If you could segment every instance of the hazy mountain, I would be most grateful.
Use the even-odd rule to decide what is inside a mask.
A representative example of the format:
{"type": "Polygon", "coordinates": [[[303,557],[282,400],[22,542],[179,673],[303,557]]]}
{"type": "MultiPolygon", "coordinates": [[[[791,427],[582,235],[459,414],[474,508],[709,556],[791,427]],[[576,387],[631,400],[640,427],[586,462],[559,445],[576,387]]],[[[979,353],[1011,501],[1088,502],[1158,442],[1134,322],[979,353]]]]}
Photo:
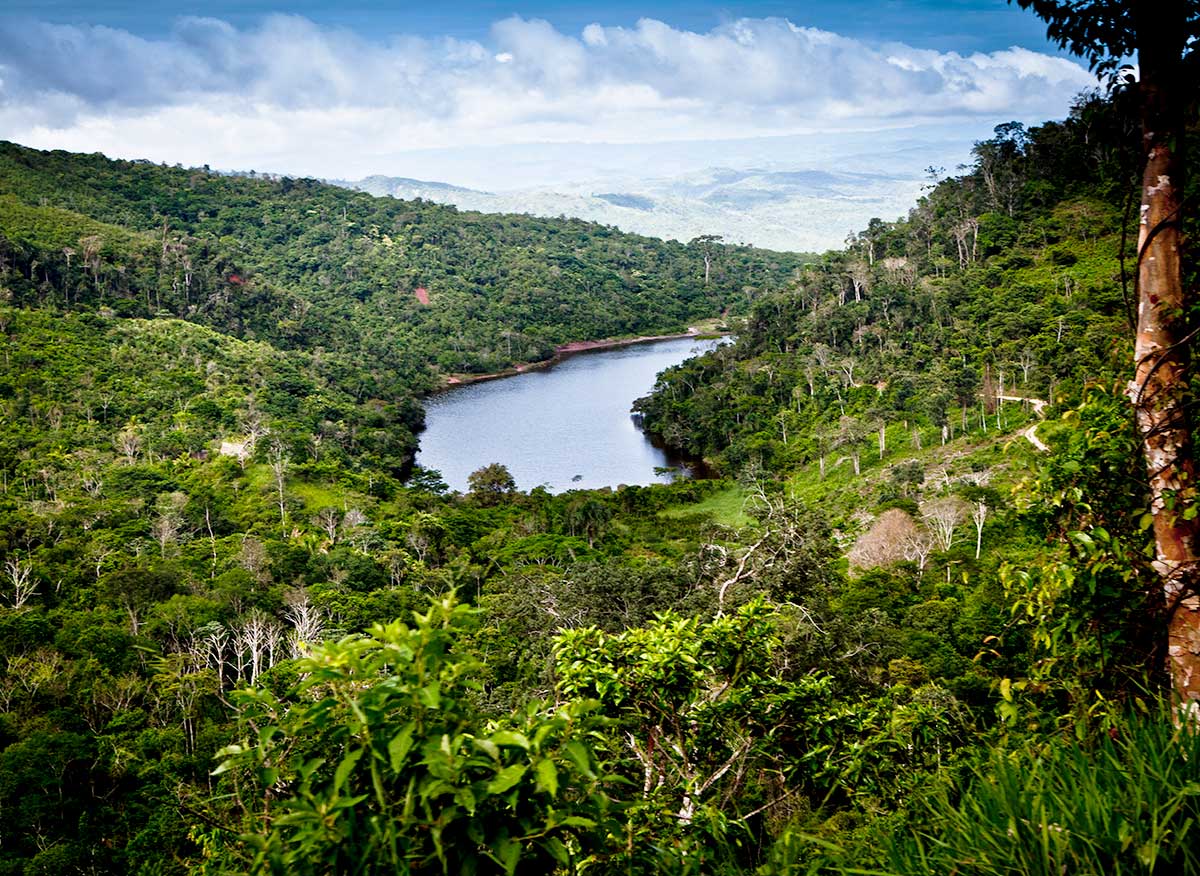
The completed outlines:
{"type": "Polygon", "coordinates": [[[702,234],[719,234],[731,242],[742,242],[777,250],[818,251],[841,246],[848,232],[864,227],[872,216],[891,220],[907,211],[918,197],[923,179],[912,175],[803,169],[747,169],[713,168],[672,177],[641,179],[607,178],[597,181],[499,191],[486,191],[400,177],[373,176],[339,184],[376,194],[408,199],[419,198],[475,211],[520,213],[553,217],[563,215],[612,225],[626,231],[685,241],[702,234]]]}

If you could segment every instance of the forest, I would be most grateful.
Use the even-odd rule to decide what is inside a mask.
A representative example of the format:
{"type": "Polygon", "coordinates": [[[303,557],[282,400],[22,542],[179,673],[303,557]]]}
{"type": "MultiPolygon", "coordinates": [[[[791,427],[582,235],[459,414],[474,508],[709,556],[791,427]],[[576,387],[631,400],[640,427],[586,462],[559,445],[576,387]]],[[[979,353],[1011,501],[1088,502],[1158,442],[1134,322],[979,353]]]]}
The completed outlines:
{"type": "MultiPolygon", "coordinates": [[[[905,218],[873,221],[836,253],[788,255],[701,239],[685,246],[576,221],[479,214],[356,193],[306,179],[244,176],[0,145],[0,874],[809,874],[1079,874],[1200,872],[1200,734],[1172,711],[1152,491],[1129,398],[1138,298],[1141,135],[1134,89],[1080,95],[1067,119],[1030,128],[1002,121],[958,175],[932,168],[926,192],[905,218]],[[449,379],[547,359],[566,341],[673,332],[708,318],[728,321],[736,341],[666,372],[638,407],[649,430],[710,464],[716,478],[620,489],[518,492],[502,466],[480,468],[462,495],[413,463],[425,394],[449,379]]],[[[1195,169],[1194,136],[1180,162],[1195,169]]]]}

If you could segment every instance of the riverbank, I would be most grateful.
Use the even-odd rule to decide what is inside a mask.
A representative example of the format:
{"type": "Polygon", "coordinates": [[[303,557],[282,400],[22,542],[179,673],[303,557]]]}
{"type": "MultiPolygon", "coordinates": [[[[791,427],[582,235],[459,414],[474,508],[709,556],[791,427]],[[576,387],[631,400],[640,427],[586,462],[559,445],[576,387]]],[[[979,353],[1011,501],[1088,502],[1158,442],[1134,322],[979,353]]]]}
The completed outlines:
{"type": "Polygon", "coordinates": [[[571,355],[582,352],[614,348],[649,342],[690,338],[705,339],[728,336],[729,331],[706,326],[690,326],[686,332],[657,335],[647,335],[628,338],[613,338],[571,342],[556,346],[554,355],[545,360],[519,365],[493,373],[481,374],[460,374],[447,376],[439,389],[446,389],[514,376],[531,371],[552,367],[571,355]]]}
{"type": "Polygon", "coordinates": [[[652,389],[659,373],[721,343],[721,339],[700,340],[697,333],[673,333],[669,339],[650,339],[642,343],[628,343],[632,338],[563,355],[561,364],[522,379],[499,380],[437,393],[427,399],[425,429],[420,434],[419,466],[439,471],[445,484],[463,493],[470,490],[470,474],[493,462],[504,464],[522,491],[544,486],[549,492],[651,484],[694,475],[694,460],[685,459],[638,429],[631,409],[636,399],[652,389]]]}

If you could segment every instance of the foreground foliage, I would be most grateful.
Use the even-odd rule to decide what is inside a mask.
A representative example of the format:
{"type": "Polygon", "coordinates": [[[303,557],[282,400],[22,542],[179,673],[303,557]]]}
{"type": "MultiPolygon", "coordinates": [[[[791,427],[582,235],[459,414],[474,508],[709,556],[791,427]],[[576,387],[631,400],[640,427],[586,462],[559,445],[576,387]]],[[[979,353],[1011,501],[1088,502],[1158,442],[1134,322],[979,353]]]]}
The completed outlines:
{"type": "Polygon", "coordinates": [[[240,719],[252,740],[226,748],[216,773],[244,773],[234,786],[251,825],[268,832],[251,838],[256,855],[248,864],[226,863],[221,869],[282,874],[439,872],[448,873],[514,873],[517,867],[574,872],[578,865],[604,852],[606,831],[617,829],[591,742],[599,725],[590,704],[577,702],[543,713],[536,704],[500,724],[483,720],[472,704],[477,663],[461,649],[461,638],[473,611],[448,599],[434,603],[409,626],[399,621],[321,647],[293,667],[302,677],[285,699],[259,688],[239,692],[240,719]]]}

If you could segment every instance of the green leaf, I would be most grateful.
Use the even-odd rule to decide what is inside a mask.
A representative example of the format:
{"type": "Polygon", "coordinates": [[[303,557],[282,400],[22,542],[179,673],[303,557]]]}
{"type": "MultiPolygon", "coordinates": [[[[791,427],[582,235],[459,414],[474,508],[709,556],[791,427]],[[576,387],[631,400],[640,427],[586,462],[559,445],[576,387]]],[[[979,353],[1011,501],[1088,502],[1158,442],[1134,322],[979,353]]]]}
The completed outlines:
{"type": "Polygon", "coordinates": [[[496,776],[487,784],[487,791],[491,794],[501,794],[508,790],[521,781],[528,768],[520,763],[509,766],[498,772],[496,776]]]}
{"type": "Polygon", "coordinates": [[[560,826],[587,828],[593,828],[597,825],[594,820],[580,816],[570,816],[559,822],[560,826]]]}
{"type": "Polygon", "coordinates": [[[505,838],[498,841],[496,847],[497,857],[499,862],[508,876],[514,873],[520,860],[521,846],[519,842],[505,838]]]}
{"type": "Polygon", "coordinates": [[[544,791],[554,798],[557,794],[558,786],[558,779],[557,770],[552,760],[548,758],[538,761],[535,768],[537,777],[536,787],[538,791],[544,791]]]}
{"type": "Polygon", "coordinates": [[[362,750],[358,749],[347,754],[339,764],[335,772],[333,786],[336,790],[344,787],[351,772],[362,755],[362,750]]]}
{"type": "Polygon", "coordinates": [[[573,740],[564,746],[564,754],[574,765],[579,773],[590,780],[594,780],[596,776],[591,767],[591,760],[589,751],[583,743],[577,740],[573,740]]]}
{"type": "Polygon", "coordinates": [[[473,793],[469,787],[462,787],[455,793],[455,802],[464,808],[470,815],[474,815],[477,802],[473,793]]]}
{"type": "Polygon", "coordinates": [[[410,720],[391,741],[388,746],[390,765],[393,772],[399,772],[407,755],[413,746],[413,734],[414,724],[410,720]]]}
{"type": "Polygon", "coordinates": [[[501,730],[492,734],[490,738],[493,743],[499,746],[515,746],[528,750],[530,746],[528,739],[522,734],[518,732],[505,730],[501,730]]]}
{"type": "Polygon", "coordinates": [[[483,752],[492,758],[498,760],[500,756],[499,748],[491,740],[480,738],[473,738],[472,742],[478,750],[483,752]]]}
{"type": "Polygon", "coordinates": [[[418,693],[418,698],[422,704],[431,709],[436,709],[440,708],[440,687],[438,683],[434,682],[419,690],[418,693]]]}
{"type": "Polygon", "coordinates": [[[570,863],[570,853],[564,843],[556,837],[549,837],[541,843],[544,849],[563,867],[568,867],[570,863]]]}

